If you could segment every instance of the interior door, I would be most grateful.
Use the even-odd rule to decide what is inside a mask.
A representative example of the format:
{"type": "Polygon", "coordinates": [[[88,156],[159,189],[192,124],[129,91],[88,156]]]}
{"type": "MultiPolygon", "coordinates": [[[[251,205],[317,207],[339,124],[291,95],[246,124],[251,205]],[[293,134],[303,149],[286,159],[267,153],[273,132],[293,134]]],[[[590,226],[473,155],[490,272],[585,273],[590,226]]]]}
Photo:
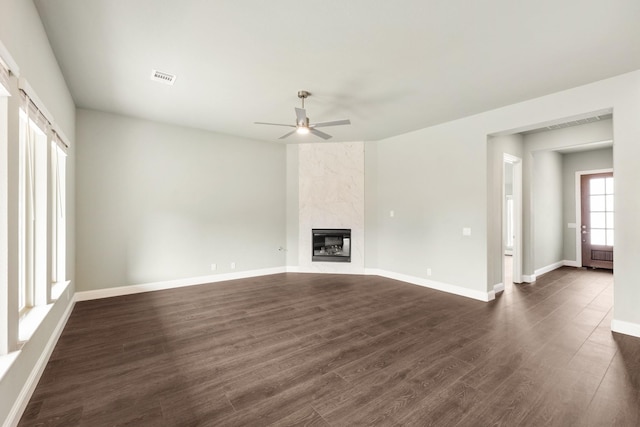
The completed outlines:
{"type": "Polygon", "coordinates": [[[614,232],[614,187],[613,172],[581,175],[581,210],[582,222],[581,226],[582,244],[582,266],[587,267],[613,269],[614,232]]]}

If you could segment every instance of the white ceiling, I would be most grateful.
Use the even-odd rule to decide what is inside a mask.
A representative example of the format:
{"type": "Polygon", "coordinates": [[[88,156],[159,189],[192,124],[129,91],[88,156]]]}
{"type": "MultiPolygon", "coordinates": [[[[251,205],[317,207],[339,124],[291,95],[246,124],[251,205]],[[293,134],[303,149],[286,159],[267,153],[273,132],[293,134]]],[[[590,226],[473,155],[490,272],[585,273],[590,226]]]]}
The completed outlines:
{"type": "MultiPolygon", "coordinates": [[[[288,128],[253,125],[253,121],[295,123],[294,106],[299,106],[298,89],[312,92],[305,105],[312,122],[350,118],[353,125],[322,129],[335,136],[332,141],[377,140],[635,70],[640,68],[640,0],[547,0],[525,1],[503,0],[232,0],[87,0],[34,0],[55,53],[77,106],[247,137],[274,141],[288,128]],[[178,75],[174,87],[150,81],[152,69],[178,75]]],[[[311,136],[292,135],[290,142],[321,139],[311,136]]]]}

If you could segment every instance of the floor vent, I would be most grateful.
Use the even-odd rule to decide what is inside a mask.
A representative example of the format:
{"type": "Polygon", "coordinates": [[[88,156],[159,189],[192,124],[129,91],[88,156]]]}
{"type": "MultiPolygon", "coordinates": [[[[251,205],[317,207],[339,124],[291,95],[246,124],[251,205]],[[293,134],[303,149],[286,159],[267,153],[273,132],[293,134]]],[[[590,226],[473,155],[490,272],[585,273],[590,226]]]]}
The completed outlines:
{"type": "Polygon", "coordinates": [[[177,76],[167,73],[156,70],[152,70],[151,79],[151,80],[159,82],[170,85],[174,85],[177,76]]]}

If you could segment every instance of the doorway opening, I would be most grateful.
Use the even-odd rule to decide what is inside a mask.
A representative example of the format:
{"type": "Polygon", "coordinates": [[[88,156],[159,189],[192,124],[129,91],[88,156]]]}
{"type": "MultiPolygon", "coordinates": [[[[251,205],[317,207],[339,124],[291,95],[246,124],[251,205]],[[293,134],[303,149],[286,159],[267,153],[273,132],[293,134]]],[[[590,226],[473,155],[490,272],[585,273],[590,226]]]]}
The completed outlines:
{"type": "Polygon", "coordinates": [[[612,170],[600,170],[594,171],[576,172],[576,217],[581,227],[576,239],[576,249],[577,257],[583,267],[613,269],[614,235],[614,179],[612,170]]]}
{"type": "Polygon", "coordinates": [[[522,283],[522,159],[504,152],[503,156],[502,193],[502,257],[509,256],[510,260],[503,260],[503,278],[502,283],[507,283],[508,280],[513,283],[522,283]],[[505,268],[509,268],[510,272],[505,272],[505,268]]]}

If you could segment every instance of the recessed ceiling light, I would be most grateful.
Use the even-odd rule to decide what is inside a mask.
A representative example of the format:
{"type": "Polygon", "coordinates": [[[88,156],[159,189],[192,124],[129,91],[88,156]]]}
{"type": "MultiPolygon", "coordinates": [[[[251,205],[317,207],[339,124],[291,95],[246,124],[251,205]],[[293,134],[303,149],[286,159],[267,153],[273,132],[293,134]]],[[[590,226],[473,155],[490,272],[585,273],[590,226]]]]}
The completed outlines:
{"type": "Polygon", "coordinates": [[[159,82],[170,85],[174,85],[176,78],[176,76],[172,74],[156,70],[152,70],[151,76],[151,80],[159,82]]]}

